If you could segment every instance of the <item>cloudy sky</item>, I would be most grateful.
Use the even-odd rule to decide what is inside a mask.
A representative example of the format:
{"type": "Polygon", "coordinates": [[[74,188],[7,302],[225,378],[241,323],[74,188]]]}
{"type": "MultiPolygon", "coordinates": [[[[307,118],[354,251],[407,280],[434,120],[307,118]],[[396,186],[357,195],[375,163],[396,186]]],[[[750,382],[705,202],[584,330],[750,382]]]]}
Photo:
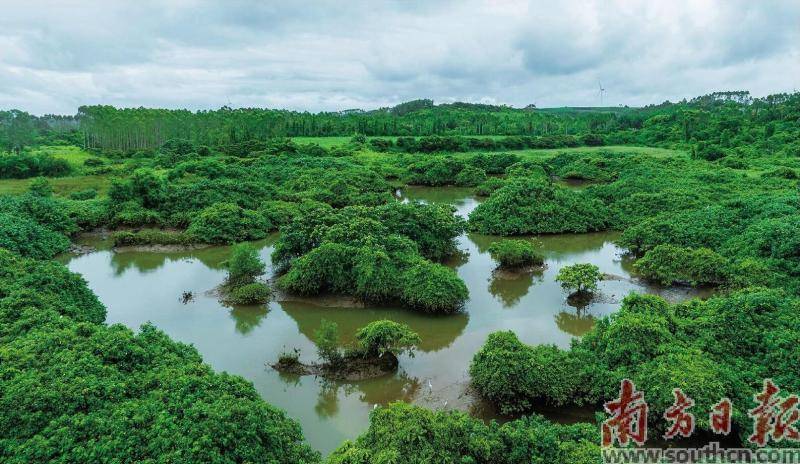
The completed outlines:
{"type": "Polygon", "coordinates": [[[559,1],[475,0],[449,1],[214,1],[182,0],[22,1],[0,0],[0,109],[17,108],[36,113],[74,114],[81,104],[206,109],[226,105],[288,108],[313,111],[388,106],[416,98],[546,106],[599,105],[599,82],[606,88],[605,103],[637,105],[687,98],[717,90],[747,89],[757,96],[800,89],[800,1],[738,0],[559,1]]]}

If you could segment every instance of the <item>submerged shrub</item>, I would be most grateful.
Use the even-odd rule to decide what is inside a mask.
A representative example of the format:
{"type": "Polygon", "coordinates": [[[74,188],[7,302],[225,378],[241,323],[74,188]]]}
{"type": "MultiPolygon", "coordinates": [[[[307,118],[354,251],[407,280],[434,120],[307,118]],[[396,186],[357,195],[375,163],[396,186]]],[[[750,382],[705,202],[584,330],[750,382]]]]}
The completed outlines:
{"type": "Polygon", "coordinates": [[[425,261],[421,261],[405,271],[401,277],[402,282],[401,299],[410,306],[428,312],[450,313],[461,309],[469,294],[466,286],[453,270],[442,265],[425,261]]]}
{"type": "Polygon", "coordinates": [[[469,230],[485,234],[502,235],[521,235],[545,233],[584,232],[602,230],[607,227],[610,215],[609,211],[603,203],[583,192],[577,192],[554,186],[544,181],[526,178],[515,178],[503,187],[497,190],[484,202],[479,205],[469,216],[469,230]]]}
{"type": "Polygon", "coordinates": [[[504,414],[527,412],[538,402],[559,406],[573,402],[575,394],[581,381],[578,362],[570,353],[551,345],[528,346],[519,341],[512,331],[494,333],[489,336],[485,344],[474,357],[470,369],[472,384],[486,397],[498,405],[504,414]]]}
{"type": "Polygon", "coordinates": [[[253,283],[256,278],[264,274],[266,269],[266,265],[260,258],[257,251],[250,244],[239,244],[232,248],[231,255],[227,262],[228,275],[226,279],[228,285],[235,287],[253,283]]]}
{"type": "Polygon", "coordinates": [[[112,233],[112,242],[114,247],[127,246],[154,245],[189,245],[196,242],[193,236],[180,232],[170,232],[159,230],[143,230],[137,232],[123,231],[112,233]]]}
{"type": "Polygon", "coordinates": [[[251,282],[253,283],[246,284],[232,288],[228,293],[226,301],[232,304],[241,305],[249,305],[264,304],[268,302],[271,294],[269,286],[261,282],[251,282]]]}
{"type": "Polygon", "coordinates": [[[360,350],[367,356],[378,357],[390,352],[393,355],[398,356],[407,351],[413,355],[413,351],[420,340],[419,335],[410,329],[407,325],[389,320],[379,320],[371,323],[357,331],[355,337],[358,343],[360,350]]]}
{"type": "Polygon", "coordinates": [[[602,279],[602,275],[599,270],[598,266],[586,263],[579,263],[573,265],[562,267],[557,274],[556,279],[561,285],[564,290],[571,291],[575,294],[582,294],[591,293],[597,290],[597,284],[602,279]]]}
{"type": "Polygon", "coordinates": [[[544,258],[536,244],[530,241],[524,240],[501,240],[491,243],[488,248],[488,252],[494,261],[498,262],[499,266],[505,268],[511,268],[523,266],[540,265],[544,264],[544,258]]]}

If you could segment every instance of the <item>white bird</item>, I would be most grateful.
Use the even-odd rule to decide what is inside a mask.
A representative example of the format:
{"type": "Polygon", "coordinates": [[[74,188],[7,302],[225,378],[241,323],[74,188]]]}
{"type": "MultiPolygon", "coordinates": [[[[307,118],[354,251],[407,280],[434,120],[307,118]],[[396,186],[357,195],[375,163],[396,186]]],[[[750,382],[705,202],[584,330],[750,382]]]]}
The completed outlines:
{"type": "Polygon", "coordinates": [[[373,410],[377,409],[377,406],[379,405],[375,404],[373,406],[373,410]]]}
{"type": "Polygon", "coordinates": [[[446,408],[448,402],[447,401],[446,399],[444,402],[444,408],[446,408]]]}

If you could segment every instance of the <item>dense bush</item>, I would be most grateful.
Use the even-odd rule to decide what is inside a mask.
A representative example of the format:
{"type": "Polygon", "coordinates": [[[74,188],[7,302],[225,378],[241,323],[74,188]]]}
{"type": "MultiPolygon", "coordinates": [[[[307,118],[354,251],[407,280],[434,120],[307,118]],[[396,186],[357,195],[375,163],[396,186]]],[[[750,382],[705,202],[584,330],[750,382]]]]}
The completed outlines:
{"type": "Polygon", "coordinates": [[[179,232],[171,232],[159,230],[142,230],[137,232],[125,231],[115,232],[112,236],[112,242],[114,247],[149,245],[189,245],[195,243],[194,236],[179,232]]]}
{"type": "Polygon", "coordinates": [[[68,238],[61,234],[45,227],[25,217],[0,213],[0,247],[18,253],[23,256],[40,259],[48,259],[67,250],[70,243],[68,238]]]}
{"type": "Polygon", "coordinates": [[[544,264],[544,258],[540,251],[538,246],[533,242],[525,240],[498,240],[489,245],[488,251],[493,260],[497,262],[501,268],[513,268],[523,266],[540,265],[544,264]]]}
{"type": "Polygon", "coordinates": [[[352,295],[367,301],[383,301],[399,299],[409,305],[426,311],[449,312],[459,309],[467,297],[466,287],[452,270],[423,259],[441,259],[455,252],[455,237],[463,231],[464,221],[454,215],[451,206],[392,203],[375,207],[348,207],[338,210],[315,207],[306,210],[283,229],[273,253],[273,261],[287,272],[278,279],[278,285],[286,291],[303,294],[318,294],[324,292],[352,295]]]}
{"type": "Polygon", "coordinates": [[[89,188],[87,189],[81,190],[74,192],[70,194],[70,198],[74,200],[85,200],[94,199],[97,195],[97,190],[93,188],[89,188]]]}
{"type": "Polygon", "coordinates": [[[231,253],[230,257],[226,262],[226,266],[228,271],[226,279],[227,284],[234,287],[253,283],[256,278],[264,274],[266,269],[266,265],[259,256],[257,251],[250,244],[240,244],[233,247],[231,253]]]}
{"type": "Polygon", "coordinates": [[[264,238],[273,227],[264,216],[255,211],[243,209],[233,203],[217,203],[204,209],[192,219],[186,233],[195,237],[198,241],[208,243],[227,244],[264,238]]]}
{"type": "Polygon", "coordinates": [[[556,279],[561,285],[564,290],[570,291],[574,294],[590,294],[597,290],[597,284],[602,278],[599,268],[595,265],[587,263],[579,263],[577,264],[562,267],[557,274],[556,279]]]}
{"type": "Polygon", "coordinates": [[[488,399],[498,405],[504,414],[529,412],[536,403],[561,406],[575,402],[574,393],[578,388],[582,380],[578,360],[567,352],[550,345],[541,345],[533,347],[521,343],[512,331],[492,333],[482,348],[475,354],[470,369],[472,384],[488,399]]]}
{"type": "Polygon", "coordinates": [[[722,284],[729,280],[732,270],[732,266],[729,260],[706,248],[695,249],[678,247],[673,245],[659,245],[648,251],[641,259],[635,262],[634,267],[636,271],[645,278],[666,285],[674,283],[686,283],[691,285],[708,284],[722,284]]]}
{"type": "Polygon", "coordinates": [[[363,464],[401,462],[411,464],[436,463],[525,464],[533,462],[585,464],[598,462],[600,454],[598,433],[595,426],[587,424],[562,425],[552,423],[537,415],[533,415],[501,425],[495,422],[487,424],[462,412],[452,411],[434,411],[398,402],[376,410],[370,415],[370,428],[354,441],[344,443],[329,458],[329,464],[363,464]]]}
{"type": "Polygon", "coordinates": [[[226,300],[229,303],[237,305],[248,305],[265,304],[269,301],[271,294],[269,286],[262,282],[254,282],[237,286],[232,288],[228,293],[226,300]]]}
{"type": "Polygon", "coordinates": [[[233,375],[213,373],[193,347],[175,342],[149,324],[136,333],[120,325],[104,326],[105,310],[80,277],[56,263],[25,260],[0,249],[0,337],[3,347],[0,368],[0,418],[0,454],[4,463],[44,462],[165,461],[207,462],[310,463],[319,461],[319,455],[304,444],[299,424],[286,418],[284,413],[263,402],[251,383],[233,375]]]}
{"type": "Polygon", "coordinates": [[[524,178],[516,178],[496,191],[470,214],[469,221],[470,230],[481,233],[499,235],[516,235],[571,232],[575,233],[602,230],[608,228],[609,212],[602,202],[589,196],[537,180],[524,178]]]}
{"type": "Polygon", "coordinates": [[[412,307],[428,312],[446,313],[455,311],[460,309],[469,296],[468,289],[462,280],[451,269],[439,264],[422,261],[412,266],[402,273],[400,280],[401,284],[400,297],[403,302],[412,307]]]}
{"type": "Polygon", "coordinates": [[[372,322],[358,330],[355,335],[359,350],[366,356],[377,357],[389,353],[395,356],[399,356],[405,352],[413,353],[416,346],[420,341],[419,335],[404,324],[389,320],[381,320],[372,322]]]}
{"type": "Polygon", "coordinates": [[[0,179],[22,179],[41,176],[54,177],[66,176],[72,171],[71,167],[67,161],[45,154],[35,155],[23,152],[18,154],[0,154],[0,179]]]}
{"type": "Polygon", "coordinates": [[[475,195],[482,197],[488,197],[497,190],[505,186],[506,182],[505,180],[498,178],[489,178],[475,188],[475,195]]]}
{"type": "MultiPolygon", "coordinates": [[[[741,434],[749,434],[752,424],[746,413],[754,392],[760,391],[763,378],[773,378],[786,391],[797,391],[799,378],[796,369],[790,368],[791,373],[783,371],[793,360],[797,350],[787,348],[791,340],[800,340],[800,328],[790,322],[796,319],[797,299],[777,290],[749,289],[702,301],[696,299],[672,306],[659,297],[633,294],[625,298],[620,312],[597,321],[593,329],[567,351],[524,345],[510,333],[494,333],[475,357],[470,369],[473,383],[480,392],[506,411],[529,411],[536,403],[596,405],[616,397],[621,379],[630,377],[645,394],[651,406],[653,426],[658,430],[665,424],[658,419],[665,408],[673,403],[672,388],[681,388],[698,403],[697,410],[704,410],[724,397],[730,397],[734,406],[733,420],[741,434]]],[[[700,429],[708,427],[707,417],[697,418],[700,429]]]]}

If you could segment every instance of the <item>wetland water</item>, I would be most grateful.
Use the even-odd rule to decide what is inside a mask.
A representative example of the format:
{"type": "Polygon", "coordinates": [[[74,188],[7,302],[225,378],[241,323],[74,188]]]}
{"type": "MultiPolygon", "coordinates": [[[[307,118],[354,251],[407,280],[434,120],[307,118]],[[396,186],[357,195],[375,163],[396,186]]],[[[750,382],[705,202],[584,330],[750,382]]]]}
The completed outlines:
{"type": "MultiPolygon", "coordinates": [[[[657,293],[676,301],[696,295],[685,289],[648,287],[631,278],[630,264],[612,242],[617,236],[612,233],[540,236],[546,258],[546,268],[535,273],[505,275],[493,272],[495,266],[486,249],[497,237],[468,234],[457,239],[463,255],[449,262],[466,282],[471,296],[462,314],[433,317],[393,307],[356,307],[345,299],[291,301],[285,296],[264,306],[224,307],[210,291],[224,280],[225,271],[221,264],[229,256],[229,246],[178,252],[99,251],[66,260],[70,269],[83,275],[108,310],[107,323],[122,323],[134,329],[149,321],[175,339],[195,346],[214,369],[240,375],[252,381],[264,399],[300,422],[309,444],[327,455],[345,439],[352,439],[367,428],[369,412],[376,406],[400,399],[438,409],[462,409],[482,418],[495,418],[492,409],[467,391],[467,371],[472,357],[492,331],[513,330],[527,344],[551,343],[566,348],[572,338],[586,332],[597,318],[618,310],[621,299],[631,291],[657,293]],[[299,348],[303,362],[317,359],[312,335],[323,318],[336,322],[343,340],[349,343],[356,329],[376,319],[390,319],[408,324],[423,339],[415,357],[401,356],[398,374],[359,382],[332,382],[310,376],[294,377],[278,373],[266,364],[274,362],[282,351],[299,348]],[[601,298],[581,309],[570,306],[554,277],[562,266],[581,262],[595,263],[605,273],[618,277],[600,282],[601,298]],[[185,304],[180,301],[181,294],[189,289],[195,294],[194,300],[185,304]]],[[[464,218],[478,203],[465,188],[407,188],[400,192],[400,198],[451,203],[464,218]]],[[[541,411],[553,419],[564,421],[592,418],[588,411],[541,411]]],[[[276,235],[258,243],[262,258],[268,263],[276,235]]]]}

